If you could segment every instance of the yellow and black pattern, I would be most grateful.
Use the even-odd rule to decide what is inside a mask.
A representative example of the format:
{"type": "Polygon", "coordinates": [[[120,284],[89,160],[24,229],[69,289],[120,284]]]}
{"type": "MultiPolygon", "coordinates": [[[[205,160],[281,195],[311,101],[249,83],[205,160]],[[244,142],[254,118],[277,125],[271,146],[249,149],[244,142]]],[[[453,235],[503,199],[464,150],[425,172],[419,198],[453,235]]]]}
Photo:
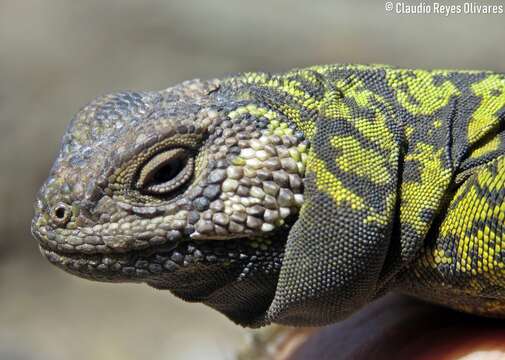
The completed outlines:
{"type": "Polygon", "coordinates": [[[504,316],[505,306],[505,180],[505,156],[501,156],[472,170],[468,177],[455,192],[440,225],[435,231],[433,238],[427,239],[426,244],[408,276],[407,288],[415,294],[433,301],[449,305],[465,311],[493,316],[504,316]]]}
{"type": "Polygon", "coordinates": [[[505,76],[488,72],[437,70],[431,71],[398,69],[382,66],[334,65],[297,70],[282,75],[244,74],[244,80],[252,86],[252,93],[264,102],[264,106],[281,114],[286,122],[293,124],[305,134],[311,145],[306,167],[305,200],[299,219],[291,230],[276,295],[269,314],[276,322],[295,323],[301,318],[315,324],[324,323],[326,318],[343,317],[388,289],[399,287],[404,291],[463,309],[452,297],[463,293],[479,302],[481,297],[505,297],[505,275],[501,250],[503,197],[500,191],[505,185],[501,162],[498,157],[504,151],[502,130],[505,119],[505,76]],[[311,316],[303,314],[308,304],[325,310],[311,316]],[[442,288],[447,291],[442,298],[436,296],[442,288]],[[402,279],[404,273],[408,274],[407,286],[402,279]]]}
{"type": "Polygon", "coordinates": [[[32,230],[45,256],[54,264],[78,276],[103,281],[145,282],[156,288],[167,289],[184,300],[204,302],[243,326],[260,326],[272,322],[294,325],[322,325],[340,320],[386,292],[396,290],[468,312],[505,317],[505,84],[505,75],[486,71],[420,70],[400,69],[383,65],[330,65],[296,69],[282,74],[246,73],[208,81],[191,80],[161,91],[121,92],[96,99],[76,114],[63,139],[60,154],[38,196],[32,230]]]}

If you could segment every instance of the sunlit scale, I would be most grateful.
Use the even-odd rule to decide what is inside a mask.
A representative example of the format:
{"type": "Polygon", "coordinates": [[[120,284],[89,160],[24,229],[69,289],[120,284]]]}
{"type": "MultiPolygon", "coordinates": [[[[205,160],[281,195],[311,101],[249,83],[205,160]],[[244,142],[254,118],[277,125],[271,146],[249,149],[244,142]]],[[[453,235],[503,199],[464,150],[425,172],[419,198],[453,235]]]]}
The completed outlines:
{"type": "MultiPolygon", "coordinates": [[[[303,178],[306,156],[306,146],[293,136],[291,129],[276,127],[274,123],[270,128],[260,132],[253,132],[250,139],[242,141],[240,153],[231,160],[232,165],[224,169],[215,170],[209,175],[213,179],[222,179],[221,192],[218,198],[210,203],[208,211],[203,213],[201,218],[195,225],[196,232],[190,235],[193,239],[205,238],[209,236],[226,237],[232,234],[245,234],[253,232],[269,232],[284,223],[284,219],[297,213],[303,202],[303,178]]],[[[227,133],[233,140],[237,135],[233,128],[227,133]]]]}

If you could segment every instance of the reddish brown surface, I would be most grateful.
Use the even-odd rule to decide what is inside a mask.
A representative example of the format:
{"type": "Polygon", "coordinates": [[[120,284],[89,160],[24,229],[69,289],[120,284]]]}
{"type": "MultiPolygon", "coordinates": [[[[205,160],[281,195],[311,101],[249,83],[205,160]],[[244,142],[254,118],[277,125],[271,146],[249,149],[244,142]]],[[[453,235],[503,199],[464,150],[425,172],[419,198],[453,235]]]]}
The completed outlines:
{"type": "Polygon", "coordinates": [[[343,322],[323,328],[313,333],[291,356],[290,360],[313,359],[402,359],[419,360],[438,359],[442,360],[457,359],[505,359],[505,321],[479,318],[456,312],[398,295],[390,295],[380,300],[343,322]]]}

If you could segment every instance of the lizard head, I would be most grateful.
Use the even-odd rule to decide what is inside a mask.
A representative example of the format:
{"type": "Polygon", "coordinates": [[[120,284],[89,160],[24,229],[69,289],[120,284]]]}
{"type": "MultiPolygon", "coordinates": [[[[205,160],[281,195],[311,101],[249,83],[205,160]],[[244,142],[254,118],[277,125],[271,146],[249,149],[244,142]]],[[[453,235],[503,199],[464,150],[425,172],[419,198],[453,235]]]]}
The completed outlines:
{"type": "Polygon", "coordinates": [[[206,82],[195,80],[158,92],[121,92],[96,99],[77,113],[64,135],[60,152],[37,199],[31,233],[39,240],[41,252],[50,262],[71,273],[92,280],[118,282],[145,282],[156,288],[167,289],[185,300],[204,302],[223,312],[237,322],[252,325],[273,299],[287,235],[303,201],[303,180],[307,145],[302,134],[249,94],[215,80],[206,82]]]}

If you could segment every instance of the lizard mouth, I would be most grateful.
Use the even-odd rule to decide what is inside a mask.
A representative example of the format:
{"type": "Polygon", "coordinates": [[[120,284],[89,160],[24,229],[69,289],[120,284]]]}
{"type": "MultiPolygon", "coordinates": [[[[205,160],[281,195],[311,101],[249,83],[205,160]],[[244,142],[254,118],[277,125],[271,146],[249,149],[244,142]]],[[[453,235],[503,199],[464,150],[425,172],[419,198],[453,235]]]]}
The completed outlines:
{"type": "Polygon", "coordinates": [[[143,250],[132,250],[120,253],[96,253],[86,254],[75,251],[69,251],[61,252],[47,247],[42,243],[38,245],[43,256],[54,265],[70,273],[89,279],[103,281],[119,281],[140,282],[157,277],[165,273],[172,273],[193,264],[201,263],[204,254],[195,247],[183,242],[155,247],[143,250]]]}
{"type": "MultiPolygon", "coordinates": [[[[195,286],[195,281],[199,282],[197,274],[212,272],[224,268],[229,271],[235,272],[238,277],[251,275],[261,266],[274,273],[280,269],[287,233],[280,231],[268,237],[258,238],[241,238],[225,240],[202,240],[182,239],[176,242],[167,243],[142,249],[131,249],[121,252],[100,252],[84,253],[77,250],[54,248],[50,247],[39,232],[34,229],[33,234],[39,241],[39,248],[43,256],[54,265],[65,271],[86,279],[109,282],[147,282],[153,284],[164,284],[172,277],[191,274],[192,282],[181,286],[195,286]]],[[[180,286],[180,281],[172,281],[180,286]]]]}

